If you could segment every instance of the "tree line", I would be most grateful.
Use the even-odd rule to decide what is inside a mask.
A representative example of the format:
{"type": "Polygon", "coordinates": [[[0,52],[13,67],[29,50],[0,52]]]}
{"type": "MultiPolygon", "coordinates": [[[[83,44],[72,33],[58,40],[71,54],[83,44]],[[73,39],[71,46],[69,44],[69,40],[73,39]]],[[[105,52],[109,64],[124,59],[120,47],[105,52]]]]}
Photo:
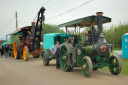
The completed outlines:
{"type": "Polygon", "coordinates": [[[42,26],[43,28],[42,32],[40,33],[43,35],[49,33],[65,33],[65,32],[57,27],[57,25],[47,24],[46,24],[42,26]]]}
{"type": "Polygon", "coordinates": [[[121,24],[117,26],[113,26],[113,25],[109,28],[111,29],[106,29],[104,28],[103,32],[105,33],[105,37],[104,38],[106,39],[107,43],[114,45],[113,46],[113,48],[121,48],[122,46],[122,36],[126,33],[128,33],[128,24],[124,23],[125,24],[121,24]]]}

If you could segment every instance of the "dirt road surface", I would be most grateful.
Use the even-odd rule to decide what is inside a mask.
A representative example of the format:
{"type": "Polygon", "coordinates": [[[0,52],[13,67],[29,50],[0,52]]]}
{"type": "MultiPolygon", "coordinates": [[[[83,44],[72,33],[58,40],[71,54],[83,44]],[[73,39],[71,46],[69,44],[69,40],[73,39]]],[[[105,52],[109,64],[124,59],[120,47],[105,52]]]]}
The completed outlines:
{"type": "Polygon", "coordinates": [[[35,59],[31,57],[30,57],[28,61],[24,61],[23,59],[14,59],[13,57],[5,58],[5,56],[4,55],[1,59],[0,57],[0,85],[128,85],[128,76],[123,75],[119,75],[117,76],[113,75],[109,72],[99,71],[101,70],[93,71],[93,72],[90,78],[87,78],[83,76],[82,71],[80,68],[73,68],[75,69],[71,72],[65,72],[60,69],[55,69],[55,61],[51,61],[50,64],[50,66],[44,66],[41,58],[37,58],[35,59]]]}

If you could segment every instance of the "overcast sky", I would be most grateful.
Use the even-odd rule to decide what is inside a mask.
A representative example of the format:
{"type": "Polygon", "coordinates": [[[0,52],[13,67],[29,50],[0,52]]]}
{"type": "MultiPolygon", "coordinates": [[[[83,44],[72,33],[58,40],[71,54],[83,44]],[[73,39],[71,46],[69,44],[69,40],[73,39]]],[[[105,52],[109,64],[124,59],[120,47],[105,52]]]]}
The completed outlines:
{"type": "Polygon", "coordinates": [[[39,9],[43,6],[46,8],[45,14],[44,14],[46,19],[45,22],[45,23],[54,24],[58,25],[69,21],[84,17],[97,14],[95,13],[101,11],[105,14],[102,15],[112,18],[112,22],[104,25],[105,26],[109,28],[112,24],[115,26],[120,25],[118,24],[123,24],[124,22],[128,23],[128,0],[93,0],[89,3],[72,11],[65,14],[61,16],[55,18],[49,19],[50,18],[66,12],[67,11],[76,7],[80,5],[89,1],[91,0],[0,0],[0,39],[2,39],[8,34],[16,30],[16,26],[15,13],[17,10],[18,18],[18,28],[31,25],[31,23],[34,19],[39,9]]]}

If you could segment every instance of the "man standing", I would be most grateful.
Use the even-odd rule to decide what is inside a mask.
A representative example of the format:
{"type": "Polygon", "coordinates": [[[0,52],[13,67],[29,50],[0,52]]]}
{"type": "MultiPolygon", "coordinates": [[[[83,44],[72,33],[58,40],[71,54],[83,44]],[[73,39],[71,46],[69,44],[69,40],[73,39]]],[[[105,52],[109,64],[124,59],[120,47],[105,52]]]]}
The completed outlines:
{"type": "Polygon", "coordinates": [[[6,43],[5,50],[5,55],[7,59],[8,48],[7,44],[6,43]]]}
{"type": "Polygon", "coordinates": [[[56,41],[56,45],[55,45],[50,49],[52,53],[53,53],[56,60],[56,69],[59,69],[60,67],[59,59],[60,47],[64,44],[60,44],[59,46],[59,41],[56,41]]]}

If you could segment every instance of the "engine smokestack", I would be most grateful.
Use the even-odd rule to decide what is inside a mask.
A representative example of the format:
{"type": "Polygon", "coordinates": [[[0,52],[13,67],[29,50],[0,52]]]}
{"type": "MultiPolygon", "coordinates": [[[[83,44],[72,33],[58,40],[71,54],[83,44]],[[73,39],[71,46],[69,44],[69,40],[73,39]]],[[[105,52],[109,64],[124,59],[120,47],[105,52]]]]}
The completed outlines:
{"type": "Polygon", "coordinates": [[[103,34],[102,22],[102,18],[103,12],[98,12],[96,13],[97,15],[97,20],[98,32],[98,41],[102,41],[102,34],[103,36],[102,32],[103,34]]]}

